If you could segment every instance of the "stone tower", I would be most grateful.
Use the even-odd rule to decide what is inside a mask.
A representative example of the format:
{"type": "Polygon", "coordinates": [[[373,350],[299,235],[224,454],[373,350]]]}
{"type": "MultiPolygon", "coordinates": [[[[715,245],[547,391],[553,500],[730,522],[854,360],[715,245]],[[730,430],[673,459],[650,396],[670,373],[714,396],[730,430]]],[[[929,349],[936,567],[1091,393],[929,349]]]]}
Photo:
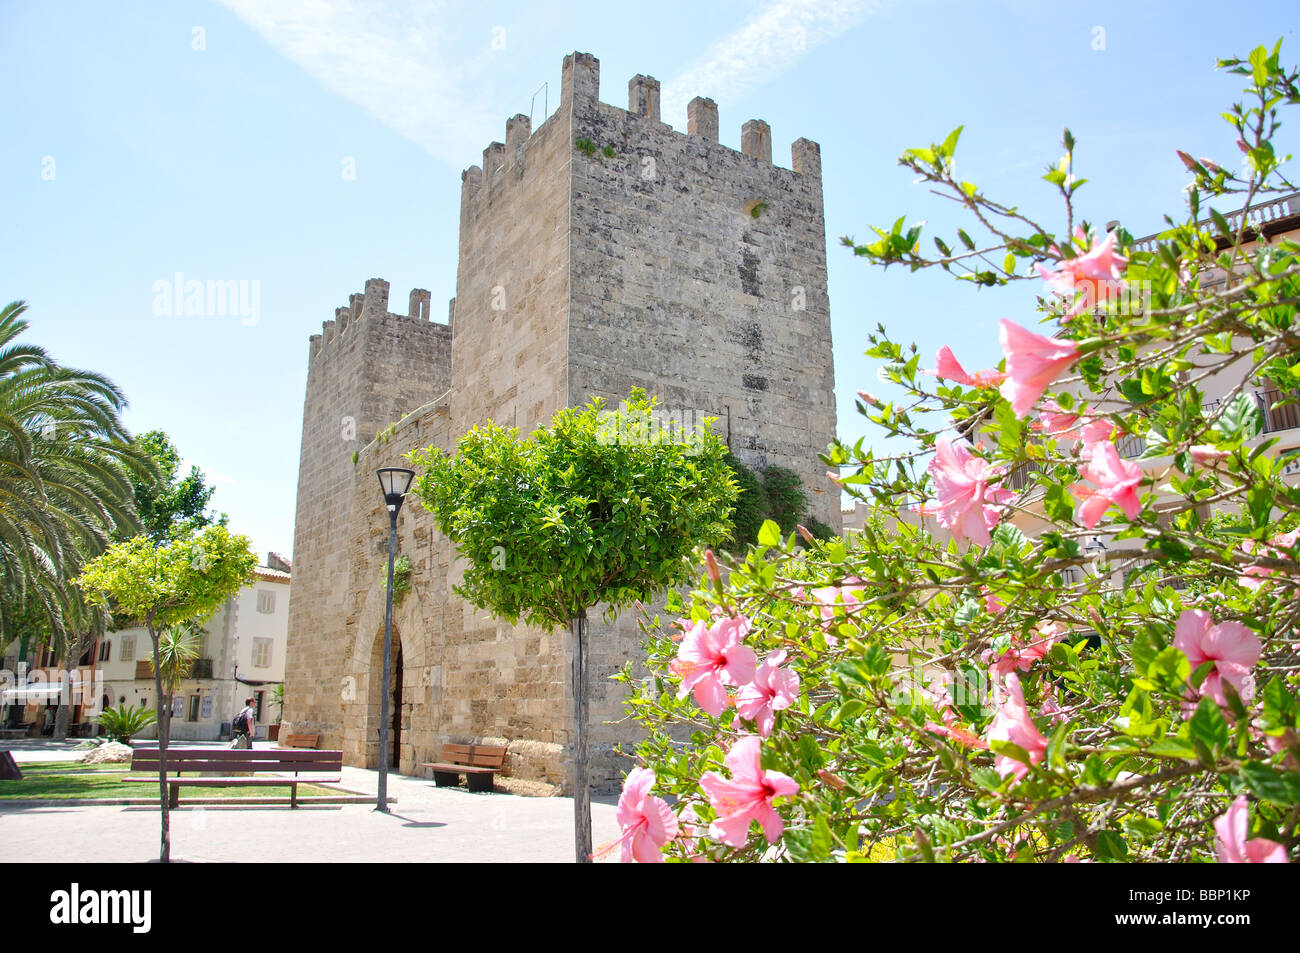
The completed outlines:
{"type": "MultiPolygon", "coordinates": [[[[642,386],[671,414],[710,416],[737,456],[754,466],[781,465],[801,474],[815,517],[839,529],[838,497],[817,458],[836,433],[819,146],[803,138],[793,143],[791,170],[772,165],[770,128],[759,119],[743,124],[741,153],[718,144],[718,107],[708,98],[691,101],[686,134],[659,121],[659,83],[644,75],[631,78],[627,111],[599,101],[599,61],[579,52],[564,59],[561,106],[535,133],[524,115],[507,120],[505,143],[494,142],[462,177],[457,293],[446,325],[429,321],[427,292],[413,291],[408,316],[387,312],[387,283],[375,278],[311,340],[300,469],[283,730],[320,732],[323,746],[341,746],[349,763],[377,766],[387,521],[374,472],[416,446],[452,449],[463,432],[488,419],[529,431],[561,409],[601,395],[614,404],[642,386]]],[[[447,742],[509,743],[511,774],[563,784],[570,727],[566,636],[503,623],[470,607],[450,590],[463,574],[447,541],[413,499],[399,517],[399,551],[412,560],[411,588],[394,615],[394,744],[401,771],[412,774],[447,742]]],[[[590,654],[592,779],[614,781],[621,771],[614,746],[629,739],[627,727],[603,724],[621,717],[621,695],[606,677],[640,652],[633,620],[608,626],[592,621],[590,654]]]]}

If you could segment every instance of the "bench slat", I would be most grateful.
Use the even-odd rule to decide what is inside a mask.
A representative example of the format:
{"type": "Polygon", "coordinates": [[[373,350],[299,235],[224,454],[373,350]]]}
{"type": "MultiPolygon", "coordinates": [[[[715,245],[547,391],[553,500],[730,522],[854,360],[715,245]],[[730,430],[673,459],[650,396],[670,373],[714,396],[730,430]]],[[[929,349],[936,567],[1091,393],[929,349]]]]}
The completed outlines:
{"type": "MultiPolygon", "coordinates": [[[[167,785],[194,786],[284,786],[302,784],[315,784],[340,783],[342,778],[320,778],[264,777],[216,777],[194,778],[168,778],[167,785]]],[[[154,784],[158,783],[156,778],[123,778],[123,783],[141,783],[154,784]]]]}
{"type": "Polygon", "coordinates": [[[483,773],[490,774],[495,773],[500,769],[451,763],[425,763],[420,766],[451,773],[478,774],[483,773]]]}

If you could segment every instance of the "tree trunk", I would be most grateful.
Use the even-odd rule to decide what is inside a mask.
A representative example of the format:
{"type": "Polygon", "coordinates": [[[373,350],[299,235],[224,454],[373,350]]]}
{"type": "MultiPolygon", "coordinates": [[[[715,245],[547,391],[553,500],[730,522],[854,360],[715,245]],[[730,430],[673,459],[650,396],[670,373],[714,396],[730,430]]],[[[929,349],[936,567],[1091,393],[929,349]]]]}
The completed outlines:
{"type": "MultiPolygon", "coordinates": [[[[52,740],[59,741],[66,740],[72,710],[74,706],[73,694],[71,690],[72,676],[76,669],[76,662],[87,649],[95,634],[93,629],[77,642],[66,649],[64,660],[64,669],[66,673],[66,683],[69,687],[67,700],[65,705],[62,690],[60,694],[60,703],[57,710],[52,740]]],[[[81,686],[81,693],[84,699],[84,686],[81,686]]]]}
{"type": "Polygon", "coordinates": [[[572,655],[572,682],[574,725],[572,771],[572,785],[574,805],[576,862],[581,863],[592,863],[592,842],[587,740],[588,707],[587,696],[587,617],[584,609],[570,619],[570,629],[573,636],[572,655]]]}
{"type": "Polygon", "coordinates": [[[169,803],[166,764],[166,754],[171,712],[170,697],[163,697],[161,674],[156,662],[159,648],[159,636],[153,625],[151,616],[145,620],[153,648],[155,687],[156,691],[157,727],[159,750],[159,767],[161,828],[160,863],[170,863],[170,850],[169,803]]]}

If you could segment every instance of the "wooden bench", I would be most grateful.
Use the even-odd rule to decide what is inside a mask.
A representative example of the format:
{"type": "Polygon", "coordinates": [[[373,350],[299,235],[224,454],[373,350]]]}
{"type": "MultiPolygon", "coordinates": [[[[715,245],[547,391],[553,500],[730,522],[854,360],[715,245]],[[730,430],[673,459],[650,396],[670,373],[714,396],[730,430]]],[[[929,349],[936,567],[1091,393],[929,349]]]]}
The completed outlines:
{"type": "Polygon", "coordinates": [[[278,741],[279,746],[285,748],[313,749],[317,748],[320,738],[320,734],[291,734],[278,741]]]}
{"type": "Polygon", "coordinates": [[[420,766],[433,769],[436,786],[458,786],[460,775],[465,775],[468,789],[475,792],[487,792],[493,790],[493,775],[502,768],[507,748],[498,746],[445,744],[441,752],[442,761],[435,763],[424,763],[420,766]]]}
{"type": "MultiPolygon", "coordinates": [[[[299,783],[339,783],[342,777],[318,778],[299,778],[299,772],[341,774],[342,751],[207,748],[193,749],[169,747],[166,758],[170,807],[178,807],[180,787],[203,786],[227,787],[244,786],[288,786],[291,791],[291,807],[297,808],[297,787],[299,783]],[[231,777],[230,772],[293,772],[293,776],[259,777],[231,777]],[[181,778],[180,773],[213,772],[205,776],[181,778]]],[[[155,747],[138,747],[134,750],[131,771],[159,773],[159,749],[155,747]]],[[[157,778],[141,778],[129,777],[122,780],[137,783],[157,783],[157,778]]]]}

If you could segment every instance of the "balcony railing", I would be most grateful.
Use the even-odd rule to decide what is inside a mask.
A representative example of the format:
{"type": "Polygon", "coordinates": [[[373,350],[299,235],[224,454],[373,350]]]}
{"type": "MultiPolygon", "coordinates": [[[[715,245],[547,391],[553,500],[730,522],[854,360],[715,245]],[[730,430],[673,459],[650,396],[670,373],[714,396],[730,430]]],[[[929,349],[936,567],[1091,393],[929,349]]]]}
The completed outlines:
{"type": "MultiPolygon", "coordinates": [[[[202,658],[194,661],[191,671],[188,677],[200,679],[213,679],[213,659],[202,658]]],[[[136,661],[135,679],[141,679],[152,680],[154,675],[150,659],[136,661]]]]}
{"type": "MultiPolygon", "coordinates": [[[[1242,215],[1247,216],[1247,230],[1258,232],[1261,226],[1266,226],[1300,213],[1300,192],[1250,206],[1243,210],[1238,210],[1224,215],[1231,231],[1234,235],[1238,229],[1242,215]]],[[[1161,235],[1157,234],[1134,241],[1133,246],[1136,251],[1153,251],[1161,235]]],[[[1205,220],[1197,224],[1203,228],[1212,227],[1212,220],[1205,220]]]]}
{"type": "Polygon", "coordinates": [[[1259,392],[1256,396],[1260,403],[1264,418],[1264,433],[1270,433],[1300,427],[1300,403],[1295,402],[1279,406],[1274,406],[1280,401],[1288,399],[1295,401],[1300,399],[1300,394],[1272,389],[1259,392]]]}

